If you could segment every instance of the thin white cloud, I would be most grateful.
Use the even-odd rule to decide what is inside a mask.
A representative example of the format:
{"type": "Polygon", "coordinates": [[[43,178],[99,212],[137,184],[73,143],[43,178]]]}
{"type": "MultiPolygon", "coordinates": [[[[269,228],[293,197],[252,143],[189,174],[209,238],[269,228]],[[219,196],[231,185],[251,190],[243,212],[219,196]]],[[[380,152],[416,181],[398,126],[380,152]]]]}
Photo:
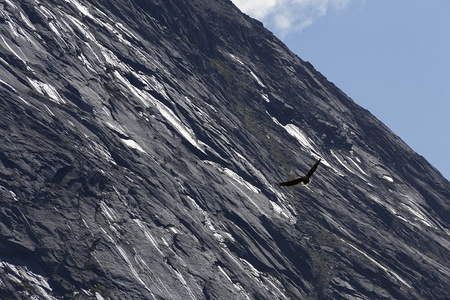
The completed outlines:
{"type": "Polygon", "coordinates": [[[272,28],[279,33],[283,35],[293,32],[299,32],[308,26],[312,25],[315,20],[326,15],[329,9],[338,10],[336,11],[345,9],[351,0],[232,0],[242,11],[255,18],[263,22],[268,28],[272,28]]]}
{"type": "Polygon", "coordinates": [[[237,6],[244,12],[257,19],[263,19],[269,12],[273,10],[276,5],[279,4],[280,0],[232,0],[233,3],[237,6]]]}

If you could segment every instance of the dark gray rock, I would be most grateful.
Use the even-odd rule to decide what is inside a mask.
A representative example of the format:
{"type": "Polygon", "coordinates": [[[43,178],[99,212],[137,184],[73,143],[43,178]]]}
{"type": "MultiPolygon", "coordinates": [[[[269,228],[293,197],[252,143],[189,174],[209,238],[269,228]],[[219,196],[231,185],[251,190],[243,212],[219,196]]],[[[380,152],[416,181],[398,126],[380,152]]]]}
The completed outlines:
{"type": "Polygon", "coordinates": [[[448,299],[450,268],[448,250],[450,246],[450,184],[441,174],[366,110],[357,105],[309,64],[296,56],[258,22],[241,13],[230,1],[156,1],[9,0],[0,2],[0,288],[1,299],[387,299],[448,299]],[[308,187],[279,188],[276,183],[304,174],[319,156],[322,160],[308,187]]]}

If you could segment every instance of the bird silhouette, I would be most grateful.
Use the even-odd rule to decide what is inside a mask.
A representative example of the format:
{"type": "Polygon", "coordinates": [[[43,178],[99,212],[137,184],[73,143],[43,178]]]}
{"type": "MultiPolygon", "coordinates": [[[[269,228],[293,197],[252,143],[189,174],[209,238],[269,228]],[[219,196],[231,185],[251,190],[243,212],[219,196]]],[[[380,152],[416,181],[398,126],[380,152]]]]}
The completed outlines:
{"type": "Polygon", "coordinates": [[[311,180],[310,178],[311,176],[315,171],[321,160],[320,158],[312,167],[308,172],[306,175],[296,179],[290,181],[279,183],[279,186],[290,186],[302,183],[305,185],[307,185],[311,180]]]}

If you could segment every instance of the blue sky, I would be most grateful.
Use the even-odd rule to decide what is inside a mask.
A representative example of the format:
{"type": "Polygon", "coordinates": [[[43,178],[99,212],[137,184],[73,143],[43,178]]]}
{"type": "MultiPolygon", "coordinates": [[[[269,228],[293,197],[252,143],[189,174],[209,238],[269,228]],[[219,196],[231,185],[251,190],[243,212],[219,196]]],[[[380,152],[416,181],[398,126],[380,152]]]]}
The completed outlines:
{"type": "Polygon", "coordinates": [[[357,103],[367,109],[407,143],[413,150],[422,155],[448,179],[450,178],[450,1],[446,0],[232,0],[242,11],[259,20],[301,58],[309,62],[319,71],[357,103]]]}

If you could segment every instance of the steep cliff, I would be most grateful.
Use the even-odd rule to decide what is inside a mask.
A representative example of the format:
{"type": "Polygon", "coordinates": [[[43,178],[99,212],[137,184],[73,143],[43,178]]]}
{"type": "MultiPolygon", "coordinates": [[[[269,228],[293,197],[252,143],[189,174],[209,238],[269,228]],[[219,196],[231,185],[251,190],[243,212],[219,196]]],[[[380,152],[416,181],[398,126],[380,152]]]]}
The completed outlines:
{"type": "Polygon", "coordinates": [[[291,52],[260,23],[243,14],[228,0],[46,0],[0,0],[0,293],[3,299],[418,299],[447,299],[450,282],[450,182],[371,114],[359,106],[312,67],[291,52]],[[308,186],[280,187],[276,183],[303,175],[320,156],[322,161],[308,186]]]}

